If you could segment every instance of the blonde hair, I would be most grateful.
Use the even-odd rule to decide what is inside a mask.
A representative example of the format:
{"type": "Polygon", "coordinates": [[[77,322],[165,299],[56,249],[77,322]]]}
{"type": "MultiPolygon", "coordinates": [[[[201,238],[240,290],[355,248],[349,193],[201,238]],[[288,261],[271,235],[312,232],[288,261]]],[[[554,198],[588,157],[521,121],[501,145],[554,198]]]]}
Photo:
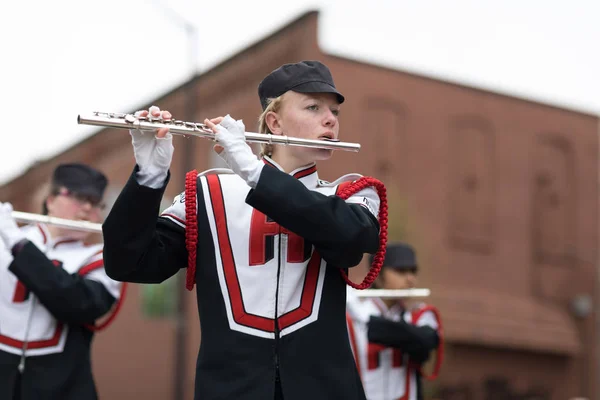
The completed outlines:
{"type": "MultiPolygon", "coordinates": [[[[266,116],[269,112],[273,112],[277,113],[281,108],[283,101],[284,94],[280,96],[275,98],[271,98],[267,99],[267,106],[259,117],[258,122],[258,132],[265,134],[273,134],[270,130],[267,124],[266,120],[266,116]]],[[[272,156],[273,150],[273,145],[269,144],[261,144],[260,157],[267,156],[272,156]]]]}

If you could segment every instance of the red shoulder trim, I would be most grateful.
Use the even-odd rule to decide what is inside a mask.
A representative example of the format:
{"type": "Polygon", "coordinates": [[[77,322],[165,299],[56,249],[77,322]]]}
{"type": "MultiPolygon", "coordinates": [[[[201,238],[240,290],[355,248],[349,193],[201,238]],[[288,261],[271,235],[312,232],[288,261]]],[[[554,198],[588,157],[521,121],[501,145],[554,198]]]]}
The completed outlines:
{"type": "MultiPolygon", "coordinates": [[[[122,282],[119,298],[116,303],[109,312],[107,319],[102,322],[98,325],[92,324],[84,324],[84,326],[90,330],[95,332],[100,331],[106,328],[113,322],[117,315],[124,301],[126,294],[127,286],[127,282],[122,282]]],[[[100,259],[89,264],[79,269],[78,274],[82,276],[86,275],[95,270],[103,267],[103,259],[100,259]]]]}
{"type": "Polygon", "coordinates": [[[444,354],[444,341],[442,321],[438,310],[435,306],[427,305],[416,310],[412,314],[412,320],[414,325],[418,320],[425,312],[430,311],[432,312],[437,320],[438,324],[438,328],[439,344],[436,355],[436,359],[435,363],[434,370],[431,375],[426,375],[420,366],[417,367],[422,376],[426,379],[431,381],[436,379],[439,375],[444,354]]]}
{"type": "Polygon", "coordinates": [[[195,169],[186,173],[185,188],[185,208],[186,212],[185,231],[185,236],[186,248],[188,252],[188,264],[186,274],[186,288],[191,291],[195,285],[196,265],[196,257],[198,237],[197,210],[196,202],[198,173],[195,169]]]}
{"type": "Polygon", "coordinates": [[[383,183],[375,178],[367,177],[362,177],[353,182],[344,182],[340,184],[336,190],[336,195],[345,200],[354,194],[368,187],[373,187],[377,190],[380,200],[380,204],[378,218],[380,226],[379,247],[374,257],[373,262],[368,273],[360,284],[352,282],[344,271],[340,269],[343,278],[348,285],[357,289],[364,289],[369,288],[380,272],[385,256],[387,243],[388,225],[388,210],[386,189],[383,183]]]}
{"type": "Polygon", "coordinates": [[[78,270],[78,274],[84,276],[82,275],[86,275],[92,271],[101,268],[104,264],[103,259],[102,259],[95,261],[84,266],[78,270]]]}

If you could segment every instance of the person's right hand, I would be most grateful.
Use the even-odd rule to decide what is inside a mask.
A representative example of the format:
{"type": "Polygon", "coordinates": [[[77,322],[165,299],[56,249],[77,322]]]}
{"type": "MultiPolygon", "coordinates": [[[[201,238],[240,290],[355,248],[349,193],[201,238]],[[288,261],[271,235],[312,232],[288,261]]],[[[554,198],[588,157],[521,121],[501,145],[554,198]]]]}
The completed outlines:
{"type": "Polygon", "coordinates": [[[13,208],[11,203],[6,202],[4,203],[0,202],[0,238],[6,247],[10,251],[14,245],[20,241],[26,237],[19,228],[15,220],[12,216],[13,208]]]}
{"type": "MultiPolygon", "coordinates": [[[[174,150],[172,142],[172,135],[168,132],[168,128],[161,128],[156,134],[152,131],[146,131],[137,129],[133,129],[129,131],[132,137],[132,142],[136,162],[140,170],[140,174],[144,177],[153,181],[164,181],[167,175],[171,162],[174,150]]],[[[161,118],[167,120],[172,118],[170,111],[161,111],[157,106],[152,106],[147,110],[137,111],[134,115],[137,117],[145,117],[149,114],[155,118],[161,118]]]]}

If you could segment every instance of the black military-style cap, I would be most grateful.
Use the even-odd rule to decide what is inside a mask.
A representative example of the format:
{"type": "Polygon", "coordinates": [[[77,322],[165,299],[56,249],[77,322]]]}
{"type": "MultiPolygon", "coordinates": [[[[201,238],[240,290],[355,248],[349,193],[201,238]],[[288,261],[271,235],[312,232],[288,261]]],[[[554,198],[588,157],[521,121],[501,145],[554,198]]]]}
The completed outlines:
{"type": "Polygon", "coordinates": [[[83,195],[100,201],[103,197],[108,181],[104,174],[97,170],[84,164],[76,163],[60,164],[54,171],[52,178],[52,186],[57,187],[64,187],[74,194],[83,195]]]}
{"type": "MultiPolygon", "coordinates": [[[[418,266],[414,249],[410,245],[399,242],[397,243],[392,243],[387,245],[385,258],[384,260],[383,267],[401,270],[410,270],[417,271],[418,266]]],[[[373,256],[371,256],[371,264],[373,260],[373,256]]]]}
{"type": "Polygon", "coordinates": [[[259,99],[263,110],[267,107],[269,98],[275,98],[290,90],[301,93],[332,93],[336,94],[340,104],[344,102],[344,96],[337,91],[330,71],[327,66],[318,61],[301,61],[301,62],[290,64],[285,64],[273,71],[263,79],[258,88],[259,99]]]}

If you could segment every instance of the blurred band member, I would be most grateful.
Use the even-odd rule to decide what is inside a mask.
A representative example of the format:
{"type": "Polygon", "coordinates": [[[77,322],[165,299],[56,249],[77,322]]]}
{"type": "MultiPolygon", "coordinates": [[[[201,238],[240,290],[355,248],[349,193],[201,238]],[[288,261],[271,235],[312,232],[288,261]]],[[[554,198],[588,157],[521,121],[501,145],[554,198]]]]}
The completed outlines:
{"type": "MultiPolygon", "coordinates": [[[[12,215],[12,204],[0,202],[0,400],[91,400],[97,398],[90,360],[90,348],[94,333],[112,319],[118,307],[123,284],[109,278],[104,270],[102,245],[85,245],[84,240],[90,233],[39,223],[19,228],[12,215]],[[100,325],[95,325],[96,321],[107,314],[112,315],[100,325]]],[[[103,196],[107,183],[106,176],[84,164],[64,164],[57,167],[53,173],[50,192],[43,205],[43,214],[64,219],[100,222],[103,196]]]]}
{"type": "MultiPolygon", "coordinates": [[[[421,303],[409,307],[408,299],[372,298],[359,299],[350,292],[348,299],[348,325],[352,347],[368,400],[413,400],[422,399],[422,376],[421,367],[429,358],[432,351],[438,349],[441,341],[441,323],[437,308],[421,303]]],[[[382,289],[407,289],[416,288],[418,265],[413,247],[403,243],[388,244],[384,263],[380,274],[373,284],[373,288],[382,289]]]]}

